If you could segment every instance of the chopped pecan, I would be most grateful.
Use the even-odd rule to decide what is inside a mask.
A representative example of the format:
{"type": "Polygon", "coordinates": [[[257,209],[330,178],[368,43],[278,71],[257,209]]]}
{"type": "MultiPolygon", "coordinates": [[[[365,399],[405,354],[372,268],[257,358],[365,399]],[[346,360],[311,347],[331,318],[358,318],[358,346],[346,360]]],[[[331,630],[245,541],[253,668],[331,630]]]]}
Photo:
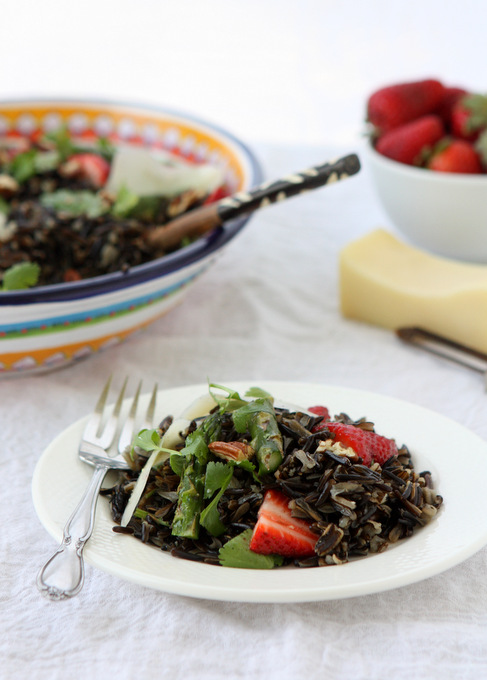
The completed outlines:
{"type": "Polygon", "coordinates": [[[217,441],[209,444],[208,447],[210,451],[220,458],[227,460],[231,460],[239,462],[245,460],[249,460],[255,453],[254,449],[248,444],[244,442],[229,442],[217,441]]]}
{"type": "Polygon", "coordinates": [[[16,193],[19,189],[19,184],[14,178],[9,175],[5,174],[0,174],[0,195],[5,197],[9,197],[16,193]]]}

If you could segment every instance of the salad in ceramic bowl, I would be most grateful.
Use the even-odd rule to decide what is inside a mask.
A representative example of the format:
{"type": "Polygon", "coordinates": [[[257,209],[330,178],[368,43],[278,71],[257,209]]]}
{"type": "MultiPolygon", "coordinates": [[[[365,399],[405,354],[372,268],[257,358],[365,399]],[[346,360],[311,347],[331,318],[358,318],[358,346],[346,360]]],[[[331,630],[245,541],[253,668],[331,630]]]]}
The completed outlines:
{"type": "Polygon", "coordinates": [[[38,373],[67,365],[113,345],[149,324],[181,301],[189,288],[250,219],[242,217],[198,239],[183,240],[169,251],[157,250],[146,238],[147,231],[197,207],[257,184],[262,178],[259,164],[250,150],[230,133],[184,114],[140,106],[84,101],[31,101],[0,104],[0,376],[38,373]]]}

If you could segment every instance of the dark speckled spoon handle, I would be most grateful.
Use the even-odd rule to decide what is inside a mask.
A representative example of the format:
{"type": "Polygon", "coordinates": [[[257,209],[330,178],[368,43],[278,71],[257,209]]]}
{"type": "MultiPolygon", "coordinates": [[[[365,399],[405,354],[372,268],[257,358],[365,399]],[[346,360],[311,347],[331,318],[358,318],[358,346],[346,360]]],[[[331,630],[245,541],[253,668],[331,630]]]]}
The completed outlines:
{"type": "Polygon", "coordinates": [[[247,192],[241,192],[189,212],[165,225],[153,228],[147,235],[147,239],[153,248],[165,250],[176,247],[184,237],[195,238],[226,222],[274,203],[349,177],[359,172],[361,166],[357,154],[351,154],[334,161],[325,163],[271,182],[265,183],[247,192]]]}

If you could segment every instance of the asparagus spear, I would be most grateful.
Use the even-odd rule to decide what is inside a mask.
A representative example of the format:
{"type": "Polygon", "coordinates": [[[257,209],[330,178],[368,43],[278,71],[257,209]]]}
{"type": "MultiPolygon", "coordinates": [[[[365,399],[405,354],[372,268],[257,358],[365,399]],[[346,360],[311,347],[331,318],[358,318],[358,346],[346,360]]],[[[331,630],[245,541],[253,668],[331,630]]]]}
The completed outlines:
{"type": "Polygon", "coordinates": [[[271,473],[277,469],[283,460],[283,444],[271,398],[258,398],[237,409],[232,416],[236,430],[240,433],[249,432],[252,438],[251,445],[256,452],[256,457],[259,463],[259,475],[271,473]]]}
{"type": "Polygon", "coordinates": [[[195,539],[199,537],[200,515],[203,507],[205,471],[208,458],[208,443],[218,439],[221,429],[221,421],[219,412],[208,417],[201,426],[187,437],[185,446],[181,453],[185,460],[178,489],[178,500],[172,526],[172,535],[195,539]]]}

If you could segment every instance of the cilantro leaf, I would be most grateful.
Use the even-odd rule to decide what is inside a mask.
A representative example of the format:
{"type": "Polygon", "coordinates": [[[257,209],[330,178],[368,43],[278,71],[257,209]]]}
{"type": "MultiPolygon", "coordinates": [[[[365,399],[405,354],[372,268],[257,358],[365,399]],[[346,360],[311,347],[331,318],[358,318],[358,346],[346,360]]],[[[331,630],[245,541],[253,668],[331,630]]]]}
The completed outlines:
{"type": "Polygon", "coordinates": [[[210,461],[207,465],[206,471],[204,497],[206,499],[211,498],[216,491],[220,489],[226,489],[233,474],[233,469],[232,465],[226,463],[210,461]]]}
{"type": "Polygon", "coordinates": [[[206,499],[210,498],[218,491],[211,502],[205,508],[201,513],[200,519],[200,523],[211,535],[216,536],[221,535],[227,529],[219,517],[218,504],[224,492],[228,486],[233,475],[233,466],[219,462],[212,461],[207,464],[205,477],[204,498],[206,499]]]}
{"type": "Polygon", "coordinates": [[[269,393],[261,388],[254,386],[246,390],[245,396],[256,398],[264,398],[268,399],[273,402],[274,400],[273,396],[269,393]]]}
{"type": "Polygon", "coordinates": [[[37,152],[34,148],[19,154],[13,158],[8,167],[8,171],[11,176],[20,183],[24,182],[28,179],[36,174],[36,168],[35,159],[37,152]]]}
{"type": "Polygon", "coordinates": [[[56,130],[45,134],[45,139],[53,143],[55,146],[61,160],[66,160],[69,156],[74,154],[77,150],[77,148],[73,142],[66,126],[63,126],[56,130]]]}
{"type": "Polygon", "coordinates": [[[219,551],[219,560],[221,565],[225,567],[255,569],[269,569],[283,564],[283,558],[278,555],[261,555],[250,550],[250,542],[252,535],[252,529],[248,529],[243,532],[232,539],[222,546],[219,551]]]}
{"type": "Polygon", "coordinates": [[[143,429],[136,436],[134,441],[134,445],[146,451],[150,452],[160,447],[160,443],[161,439],[157,430],[155,429],[143,429]]]}
{"type": "Polygon", "coordinates": [[[41,194],[40,201],[44,207],[53,209],[56,213],[64,213],[70,216],[75,217],[85,215],[90,218],[95,218],[105,213],[109,210],[109,205],[100,194],[94,193],[86,190],[78,191],[73,191],[62,189],[51,193],[41,194]]]}
{"type": "Polygon", "coordinates": [[[61,161],[61,157],[57,151],[46,151],[42,152],[38,152],[34,159],[34,164],[36,172],[41,173],[50,171],[56,169],[59,165],[61,161]]]}
{"type": "Polygon", "coordinates": [[[39,265],[37,263],[27,262],[23,262],[12,266],[3,273],[3,282],[1,290],[5,291],[25,289],[35,285],[39,279],[40,269],[39,265]]]}
{"type": "Polygon", "coordinates": [[[133,209],[137,206],[139,199],[137,195],[130,191],[124,186],[118,191],[114,204],[111,209],[112,214],[117,217],[125,217],[130,214],[133,209]]]}
{"type": "Polygon", "coordinates": [[[98,139],[96,143],[96,148],[98,152],[105,158],[110,161],[112,160],[115,153],[116,149],[115,145],[107,138],[102,137],[98,139]]]}
{"type": "Polygon", "coordinates": [[[9,214],[10,210],[10,206],[8,202],[2,197],[0,195],[0,214],[3,215],[7,216],[9,214]]]}
{"type": "Polygon", "coordinates": [[[209,383],[209,391],[211,395],[220,408],[220,412],[227,412],[232,411],[248,403],[240,397],[239,393],[231,389],[221,385],[213,383],[209,383]],[[229,396],[223,397],[213,391],[217,389],[225,393],[229,396]]]}
{"type": "Polygon", "coordinates": [[[12,159],[7,168],[9,173],[17,182],[22,183],[26,181],[37,174],[48,172],[57,168],[62,160],[60,154],[56,151],[40,151],[36,149],[31,149],[17,155],[12,159]]]}

